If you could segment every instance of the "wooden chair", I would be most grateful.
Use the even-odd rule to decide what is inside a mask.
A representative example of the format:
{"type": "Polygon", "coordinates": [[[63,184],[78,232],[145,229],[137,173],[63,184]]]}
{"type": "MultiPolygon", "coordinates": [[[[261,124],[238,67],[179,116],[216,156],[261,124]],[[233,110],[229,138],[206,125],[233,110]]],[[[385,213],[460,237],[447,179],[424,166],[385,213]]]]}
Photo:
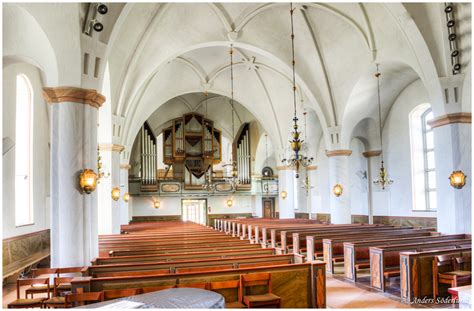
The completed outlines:
{"type": "Polygon", "coordinates": [[[50,295],[49,282],[49,278],[31,278],[27,279],[17,279],[17,299],[7,305],[8,308],[40,308],[42,305],[44,300],[49,299],[50,295]],[[33,285],[45,286],[47,295],[47,298],[28,298],[27,294],[25,294],[25,299],[20,299],[20,286],[33,285]]]}
{"type": "MultiPolygon", "coordinates": [[[[461,270],[456,269],[455,257],[452,255],[439,255],[434,258],[433,263],[433,296],[435,300],[438,296],[439,292],[439,284],[448,284],[448,287],[456,287],[471,284],[471,271],[461,270]]],[[[459,259],[459,262],[463,264],[468,262],[463,259],[459,259]]]]}
{"type": "MultiPolygon", "coordinates": [[[[46,293],[48,290],[51,291],[53,290],[53,284],[49,284],[45,285],[41,285],[31,286],[30,287],[26,289],[26,296],[31,295],[31,298],[34,298],[34,295],[37,294],[46,293]]],[[[57,268],[42,268],[38,269],[32,269],[32,278],[36,278],[47,275],[52,276],[52,275],[56,275],[57,277],[57,268]]]]}
{"type": "Polygon", "coordinates": [[[209,288],[209,283],[189,283],[185,284],[178,284],[174,287],[179,288],[196,288],[208,290],[209,288]]]}
{"type": "Polygon", "coordinates": [[[281,300],[280,297],[272,293],[271,278],[271,273],[254,273],[252,274],[245,274],[240,276],[241,287],[240,288],[241,292],[241,296],[244,304],[249,308],[262,307],[268,308],[269,307],[280,308],[281,304],[281,300]],[[246,293],[246,288],[255,286],[267,286],[268,290],[266,294],[248,295],[246,293]]]}
{"type": "Polygon", "coordinates": [[[237,301],[226,302],[225,304],[226,308],[232,308],[230,309],[241,308],[246,308],[246,306],[242,303],[242,299],[241,295],[242,293],[240,289],[240,281],[238,280],[234,280],[230,281],[210,282],[210,290],[218,292],[219,290],[228,289],[237,289],[237,297],[238,297],[237,301]]]}
{"type": "Polygon", "coordinates": [[[167,289],[170,289],[175,287],[175,285],[166,285],[164,286],[154,286],[146,287],[142,288],[142,293],[147,293],[154,292],[167,289]]]}
{"type": "Polygon", "coordinates": [[[108,290],[104,290],[104,300],[109,300],[138,295],[142,293],[142,289],[140,288],[129,288],[127,289],[108,290]]]}
{"type": "Polygon", "coordinates": [[[67,294],[65,297],[65,302],[66,306],[80,305],[98,302],[104,301],[103,300],[104,295],[103,292],[84,292],[80,293],[75,293],[67,294]]]}
{"type": "Polygon", "coordinates": [[[70,284],[73,278],[74,277],[66,277],[68,278],[60,277],[55,277],[54,282],[53,297],[52,297],[48,299],[43,302],[43,306],[47,308],[67,308],[65,297],[61,297],[61,293],[65,291],[69,291],[70,287],[70,284]],[[63,285],[66,284],[66,286],[63,285]]]}

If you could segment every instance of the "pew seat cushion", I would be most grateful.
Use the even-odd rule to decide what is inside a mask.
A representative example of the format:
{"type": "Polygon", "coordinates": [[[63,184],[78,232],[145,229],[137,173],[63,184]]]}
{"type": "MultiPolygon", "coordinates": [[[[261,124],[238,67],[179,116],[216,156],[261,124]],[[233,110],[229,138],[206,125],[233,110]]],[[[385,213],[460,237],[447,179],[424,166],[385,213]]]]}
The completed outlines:
{"type": "Polygon", "coordinates": [[[358,263],[354,265],[357,272],[358,271],[364,269],[370,268],[370,261],[368,260],[362,260],[364,261],[359,261],[358,263]]]}
{"type": "Polygon", "coordinates": [[[10,307],[15,307],[35,305],[41,305],[46,298],[36,298],[34,299],[17,299],[7,305],[10,307]]]}
{"type": "Polygon", "coordinates": [[[445,272],[438,274],[443,278],[449,278],[462,277],[466,277],[471,276],[471,271],[459,270],[454,270],[456,271],[445,272]]]}
{"type": "Polygon", "coordinates": [[[65,303],[65,297],[53,297],[49,299],[44,301],[44,304],[51,304],[49,305],[55,304],[59,304],[64,305],[65,303]]]}
{"type": "Polygon", "coordinates": [[[226,308],[231,309],[233,309],[246,308],[246,307],[242,302],[236,301],[234,302],[229,302],[225,303],[226,308]]]}
{"type": "Polygon", "coordinates": [[[245,305],[249,305],[249,303],[256,303],[265,302],[267,303],[273,301],[278,302],[280,299],[280,297],[272,293],[265,293],[267,294],[256,295],[252,295],[244,296],[244,302],[247,304],[245,305]]]}
{"type": "Polygon", "coordinates": [[[391,267],[393,268],[389,268],[385,269],[384,273],[383,273],[385,277],[393,277],[400,276],[400,271],[399,267],[391,267]]]}

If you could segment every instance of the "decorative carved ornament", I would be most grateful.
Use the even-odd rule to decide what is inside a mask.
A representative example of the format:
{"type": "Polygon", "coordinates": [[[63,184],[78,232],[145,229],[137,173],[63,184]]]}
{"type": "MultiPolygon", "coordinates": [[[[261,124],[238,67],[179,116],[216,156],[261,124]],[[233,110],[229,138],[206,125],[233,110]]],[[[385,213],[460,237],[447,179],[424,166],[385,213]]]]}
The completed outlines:
{"type": "Polygon", "coordinates": [[[460,112],[462,113],[457,113],[447,114],[439,117],[432,120],[428,121],[428,125],[430,125],[432,129],[433,128],[455,123],[462,123],[471,124],[471,113],[470,113],[460,112]]]}
{"type": "Polygon", "coordinates": [[[373,157],[381,155],[382,151],[380,150],[370,150],[372,151],[367,151],[362,153],[364,157],[369,158],[369,157],[373,157]]]}
{"type": "Polygon", "coordinates": [[[50,104],[60,103],[65,102],[71,102],[85,104],[89,105],[96,108],[100,108],[106,100],[105,96],[104,96],[93,89],[86,89],[74,87],[43,87],[43,95],[46,101],[50,104]]]}
{"type": "Polygon", "coordinates": [[[326,153],[327,157],[340,156],[350,156],[352,154],[352,150],[332,150],[330,151],[326,150],[326,153]]]}
{"type": "Polygon", "coordinates": [[[164,192],[179,192],[180,190],[180,185],[178,183],[174,183],[172,184],[162,184],[161,187],[161,191],[164,192]]]}

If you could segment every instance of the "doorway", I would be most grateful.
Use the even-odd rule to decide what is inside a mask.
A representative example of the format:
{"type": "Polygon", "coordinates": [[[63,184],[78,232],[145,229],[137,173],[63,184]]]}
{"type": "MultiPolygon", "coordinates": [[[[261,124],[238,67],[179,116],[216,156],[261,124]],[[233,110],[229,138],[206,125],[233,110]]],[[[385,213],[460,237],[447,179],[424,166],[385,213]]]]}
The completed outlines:
{"type": "Polygon", "coordinates": [[[182,199],[182,221],[189,221],[203,225],[207,225],[207,199],[182,199]]]}
{"type": "Polygon", "coordinates": [[[265,218],[276,218],[275,205],[275,198],[262,198],[262,217],[265,218]]]}

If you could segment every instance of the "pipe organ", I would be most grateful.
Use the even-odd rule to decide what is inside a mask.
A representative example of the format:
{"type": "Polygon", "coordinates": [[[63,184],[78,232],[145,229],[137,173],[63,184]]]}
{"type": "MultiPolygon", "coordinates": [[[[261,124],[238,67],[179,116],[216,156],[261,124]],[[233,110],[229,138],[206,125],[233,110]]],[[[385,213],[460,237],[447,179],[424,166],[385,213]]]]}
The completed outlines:
{"type": "Polygon", "coordinates": [[[238,179],[239,179],[241,187],[245,185],[251,186],[251,162],[250,141],[250,137],[249,124],[245,122],[241,127],[233,143],[233,149],[234,159],[236,159],[238,179]]]}
{"type": "Polygon", "coordinates": [[[173,180],[184,181],[184,189],[201,189],[205,179],[204,176],[207,170],[212,170],[212,165],[220,163],[222,159],[221,142],[221,132],[213,127],[213,122],[200,114],[196,113],[188,113],[179,118],[175,119],[171,121],[172,125],[163,130],[163,162],[173,168],[173,180]]]}
{"type": "Polygon", "coordinates": [[[156,138],[147,122],[145,122],[142,127],[139,134],[140,139],[141,163],[141,167],[140,172],[142,185],[156,185],[157,181],[156,170],[157,172],[157,161],[156,138]]]}

